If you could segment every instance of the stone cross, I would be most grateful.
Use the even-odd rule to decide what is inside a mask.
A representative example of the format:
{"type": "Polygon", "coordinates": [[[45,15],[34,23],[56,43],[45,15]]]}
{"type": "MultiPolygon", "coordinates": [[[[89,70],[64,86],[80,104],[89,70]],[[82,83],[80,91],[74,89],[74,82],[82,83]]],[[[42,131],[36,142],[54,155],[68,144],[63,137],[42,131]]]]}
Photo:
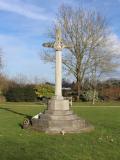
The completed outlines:
{"type": "Polygon", "coordinates": [[[71,47],[64,44],[63,43],[62,41],[61,30],[62,29],[58,28],[56,30],[56,35],[55,42],[51,43],[43,43],[43,46],[46,47],[50,48],[54,48],[56,53],[56,62],[55,77],[55,98],[58,99],[63,99],[62,94],[62,49],[66,48],[70,48],[71,47]]]}

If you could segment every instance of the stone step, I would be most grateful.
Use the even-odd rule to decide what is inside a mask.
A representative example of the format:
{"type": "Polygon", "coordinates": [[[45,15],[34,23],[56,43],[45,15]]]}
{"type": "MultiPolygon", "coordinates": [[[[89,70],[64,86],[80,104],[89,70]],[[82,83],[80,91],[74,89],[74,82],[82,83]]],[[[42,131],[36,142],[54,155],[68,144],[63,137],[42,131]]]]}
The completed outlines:
{"type": "Polygon", "coordinates": [[[46,114],[61,115],[69,115],[73,114],[73,111],[69,110],[63,110],[65,111],[61,110],[46,110],[45,113],[46,114]]]}
{"type": "Polygon", "coordinates": [[[68,128],[70,128],[74,130],[76,127],[76,129],[85,127],[85,121],[81,121],[81,122],[78,120],[69,120],[61,121],[53,120],[55,121],[51,121],[50,120],[49,125],[51,128],[55,128],[55,127],[63,129],[68,128]]]}
{"type": "Polygon", "coordinates": [[[61,129],[56,127],[54,128],[52,127],[45,130],[45,133],[49,133],[53,134],[57,133],[55,134],[59,133],[61,134],[65,133],[63,134],[70,133],[76,133],[89,132],[95,129],[94,128],[93,126],[85,126],[87,127],[77,128],[73,128],[69,127],[63,128],[61,129]]]}
{"type": "Polygon", "coordinates": [[[35,122],[33,119],[34,122],[33,123],[34,129],[37,129],[41,131],[45,131],[47,134],[47,132],[52,133],[52,132],[55,133],[60,133],[63,129],[66,132],[79,132],[86,129],[86,128],[93,129],[91,125],[91,128],[88,123],[84,120],[83,119],[67,120],[49,120],[48,122],[48,119],[42,118],[43,119],[39,119],[39,120],[35,122]]]}
{"type": "Polygon", "coordinates": [[[49,114],[45,114],[40,116],[41,120],[43,118],[50,120],[63,120],[61,121],[70,120],[74,120],[79,119],[76,115],[72,114],[66,115],[59,115],[49,114]]]}
{"type": "Polygon", "coordinates": [[[63,129],[67,134],[67,132],[69,133],[76,132],[80,132],[89,131],[94,129],[94,127],[90,125],[84,120],[79,119],[77,120],[49,120],[48,122],[48,119],[40,119],[35,122],[34,119],[32,123],[33,123],[32,127],[33,125],[33,129],[40,131],[43,131],[47,133],[60,133],[63,129]]]}

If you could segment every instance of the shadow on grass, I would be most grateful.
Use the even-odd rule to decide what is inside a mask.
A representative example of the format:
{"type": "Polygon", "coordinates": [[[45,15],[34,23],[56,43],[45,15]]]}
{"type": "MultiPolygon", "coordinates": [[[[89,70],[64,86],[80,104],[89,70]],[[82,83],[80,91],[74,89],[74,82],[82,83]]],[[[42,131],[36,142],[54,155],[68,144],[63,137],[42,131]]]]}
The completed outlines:
{"type": "MultiPolygon", "coordinates": [[[[32,117],[32,116],[18,112],[17,112],[13,110],[8,108],[0,107],[1,110],[4,110],[18,115],[24,116],[24,118],[29,119],[30,122],[32,117]]],[[[20,122],[18,125],[22,128],[23,128],[23,126],[20,122]]]]}

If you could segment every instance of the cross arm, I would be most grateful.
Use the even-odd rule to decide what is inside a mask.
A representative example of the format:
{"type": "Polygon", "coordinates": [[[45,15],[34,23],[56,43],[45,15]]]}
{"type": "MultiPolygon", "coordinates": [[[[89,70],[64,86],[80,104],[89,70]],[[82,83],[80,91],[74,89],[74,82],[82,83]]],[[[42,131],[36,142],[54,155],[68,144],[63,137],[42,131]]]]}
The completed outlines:
{"type": "Polygon", "coordinates": [[[47,42],[49,43],[44,43],[42,44],[44,48],[45,47],[50,48],[54,48],[54,43],[47,42]]]}
{"type": "Polygon", "coordinates": [[[63,48],[65,48],[69,49],[75,47],[71,44],[65,44],[64,43],[63,48]]]}

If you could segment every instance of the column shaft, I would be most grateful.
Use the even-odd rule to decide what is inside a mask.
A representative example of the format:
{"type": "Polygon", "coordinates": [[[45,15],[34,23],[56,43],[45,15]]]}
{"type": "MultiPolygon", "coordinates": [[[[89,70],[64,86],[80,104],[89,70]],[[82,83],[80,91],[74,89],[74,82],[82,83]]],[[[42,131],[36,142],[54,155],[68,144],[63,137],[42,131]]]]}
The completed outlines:
{"type": "Polygon", "coordinates": [[[62,52],[60,51],[56,51],[56,66],[55,81],[55,95],[57,99],[61,99],[62,97],[62,54],[61,56],[62,52]]]}

